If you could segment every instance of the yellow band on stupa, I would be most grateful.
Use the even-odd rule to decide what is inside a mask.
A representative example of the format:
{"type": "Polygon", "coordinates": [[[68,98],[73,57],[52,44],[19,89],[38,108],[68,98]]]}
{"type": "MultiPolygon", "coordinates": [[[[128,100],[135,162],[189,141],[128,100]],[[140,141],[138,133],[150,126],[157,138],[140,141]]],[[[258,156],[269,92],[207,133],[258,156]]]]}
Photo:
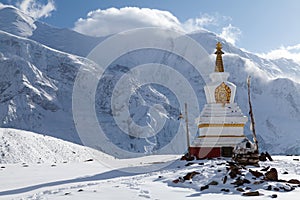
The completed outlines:
{"type": "Polygon", "coordinates": [[[246,125],[242,124],[200,124],[199,123],[198,128],[216,127],[243,127],[246,125]]]}

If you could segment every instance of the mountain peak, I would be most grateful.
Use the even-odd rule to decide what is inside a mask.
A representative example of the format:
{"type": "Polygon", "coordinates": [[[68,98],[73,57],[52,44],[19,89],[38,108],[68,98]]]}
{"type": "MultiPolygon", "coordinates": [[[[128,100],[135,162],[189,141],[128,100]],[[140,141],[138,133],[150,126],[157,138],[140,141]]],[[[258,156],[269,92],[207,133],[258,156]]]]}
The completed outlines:
{"type": "Polygon", "coordinates": [[[20,10],[12,6],[0,4],[0,26],[3,31],[19,36],[23,37],[27,37],[31,36],[34,30],[36,29],[35,20],[31,17],[24,13],[20,10]]]}

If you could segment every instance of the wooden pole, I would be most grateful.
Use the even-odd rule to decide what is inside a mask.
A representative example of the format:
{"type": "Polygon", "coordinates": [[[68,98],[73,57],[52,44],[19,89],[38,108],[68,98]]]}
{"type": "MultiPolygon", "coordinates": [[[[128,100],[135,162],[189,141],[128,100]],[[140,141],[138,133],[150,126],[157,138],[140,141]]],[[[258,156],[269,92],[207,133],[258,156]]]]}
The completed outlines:
{"type": "Polygon", "coordinates": [[[185,103],[185,115],[186,129],[187,141],[188,153],[191,153],[189,152],[190,142],[189,134],[188,119],[188,114],[187,107],[187,103],[185,103]]]}
{"type": "Polygon", "coordinates": [[[249,75],[247,81],[248,89],[248,93],[249,109],[249,113],[251,121],[252,128],[253,138],[254,144],[255,142],[256,149],[258,152],[258,143],[255,130],[255,124],[253,112],[251,100],[250,89],[250,81],[251,77],[249,75]]]}

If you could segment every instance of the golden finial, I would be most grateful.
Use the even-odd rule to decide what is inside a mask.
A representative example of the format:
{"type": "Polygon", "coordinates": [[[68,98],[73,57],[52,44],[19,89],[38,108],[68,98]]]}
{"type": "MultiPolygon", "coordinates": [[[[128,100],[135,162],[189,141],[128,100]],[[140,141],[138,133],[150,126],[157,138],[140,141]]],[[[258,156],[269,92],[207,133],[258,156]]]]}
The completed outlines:
{"type": "Polygon", "coordinates": [[[216,60],[215,72],[224,72],[224,70],[222,58],[222,54],[224,54],[224,52],[222,50],[222,45],[219,41],[216,45],[216,50],[215,54],[217,55],[216,60]]]}

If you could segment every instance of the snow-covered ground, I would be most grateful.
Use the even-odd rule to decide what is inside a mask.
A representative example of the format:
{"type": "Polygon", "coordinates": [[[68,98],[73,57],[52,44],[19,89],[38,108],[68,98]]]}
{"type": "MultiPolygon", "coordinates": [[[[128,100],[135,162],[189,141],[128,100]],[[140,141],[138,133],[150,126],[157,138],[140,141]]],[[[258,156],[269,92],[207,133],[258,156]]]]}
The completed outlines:
{"type": "Polygon", "coordinates": [[[110,199],[185,199],[189,198],[214,199],[246,199],[242,194],[249,191],[258,191],[261,195],[252,199],[270,199],[272,195],[277,195],[277,199],[298,199],[300,189],[298,184],[269,181],[264,181],[262,177],[254,178],[248,169],[264,173],[263,168],[276,168],[278,172],[278,179],[283,180],[300,179],[300,165],[299,156],[273,156],[274,161],[260,162],[260,167],[249,167],[241,170],[241,179],[246,179],[251,182],[239,186],[233,185],[237,178],[230,178],[228,168],[229,158],[192,161],[180,161],[181,155],[154,155],[130,159],[116,159],[103,153],[78,145],[58,139],[29,132],[11,129],[0,129],[0,144],[3,163],[0,166],[0,199],[110,199]],[[197,172],[191,179],[186,178],[188,173],[197,172]],[[205,185],[209,185],[208,189],[202,190],[205,185]],[[227,181],[223,182],[226,175],[227,181]]]}
{"type": "MultiPolygon", "coordinates": [[[[214,198],[231,199],[243,199],[248,198],[241,196],[242,192],[237,191],[235,187],[231,184],[232,180],[229,178],[226,184],[223,184],[221,179],[226,174],[225,165],[217,165],[225,162],[222,160],[205,160],[199,161],[195,164],[190,166],[185,166],[186,161],[174,161],[170,166],[158,171],[140,174],[133,174],[106,167],[96,161],[71,163],[59,163],[54,166],[49,164],[31,164],[26,167],[21,164],[7,164],[1,165],[0,175],[2,184],[0,186],[0,199],[100,199],[181,199],[202,197],[200,199],[210,199],[214,198]],[[183,183],[173,183],[174,180],[185,175],[192,171],[196,171],[200,173],[191,180],[183,183]],[[200,191],[201,187],[213,181],[218,181],[218,185],[212,186],[206,190],[200,191]],[[229,192],[220,191],[223,189],[229,189],[229,192]],[[202,165],[197,163],[205,163],[202,165]]],[[[275,161],[262,163],[262,166],[269,166],[277,168],[281,179],[291,179],[300,178],[300,161],[294,161],[295,157],[275,156],[275,161]],[[287,171],[289,174],[282,174],[287,171]]],[[[297,199],[300,192],[298,185],[294,191],[286,192],[282,189],[279,191],[271,191],[265,190],[269,184],[279,188],[282,186],[286,187],[285,183],[265,182],[257,185],[247,184],[241,188],[252,187],[248,190],[257,190],[262,194],[258,197],[253,197],[253,199],[270,199],[271,195],[276,194],[278,199],[297,199]]],[[[147,163],[147,157],[139,158],[140,164],[132,167],[138,169],[143,163],[147,163]]],[[[158,161],[162,160],[161,156],[155,156],[158,161]]]]}

